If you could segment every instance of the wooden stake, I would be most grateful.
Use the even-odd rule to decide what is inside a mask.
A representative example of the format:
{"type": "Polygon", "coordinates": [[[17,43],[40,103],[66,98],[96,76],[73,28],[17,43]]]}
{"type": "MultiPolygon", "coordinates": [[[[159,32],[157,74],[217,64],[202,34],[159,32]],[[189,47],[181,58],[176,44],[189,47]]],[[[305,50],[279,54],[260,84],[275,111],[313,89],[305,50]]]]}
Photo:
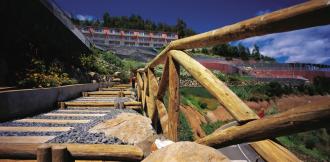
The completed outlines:
{"type": "Polygon", "coordinates": [[[157,98],[162,100],[164,96],[166,89],[167,91],[169,80],[169,69],[168,71],[169,67],[169,62],[168,58],[167,58],[165,63],[163,73],[162,72],[161,80],[159,84],[159,88],[157,92],[157,98]]]}
{"type": "Polygon", "coordinates": [[[51,146],[49,145],[40,145],[39,147],[38,145],[37,152],[37,162],[52,162],[52,153],[51,146]]]}
{"type": "Polygon", "coordinates": [[[72,160],[71,156],[66,146],[52,146],[52,162],[71,162],[72,160]]]}
{"type": "Polygon", "coordinates": [[[174,141],[178,141],[178,134],[177,130],[178,126],[179,106],[180,104],[179,87],[179,74],[180,68],[179,64],[170,57],[169,60],[169,96],[168,119],[168,127],[169,135],[170,139],[174,141]]]}

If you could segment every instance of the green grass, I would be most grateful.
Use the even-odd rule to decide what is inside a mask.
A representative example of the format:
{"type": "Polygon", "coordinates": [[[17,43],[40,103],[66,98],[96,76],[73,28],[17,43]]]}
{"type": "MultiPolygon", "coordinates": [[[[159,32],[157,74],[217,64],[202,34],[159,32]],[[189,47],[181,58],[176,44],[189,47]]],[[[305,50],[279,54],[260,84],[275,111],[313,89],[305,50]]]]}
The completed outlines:
{"type": "Polygon", "coordinates": [[[180,89],[181,103],[187,105],[194,107],[194,108],[202,114],[204,114],[205,110],[215,110],[219,105],[218,101],[205,89],[203,87],[199,87],[193,88],[186,87],[180,89]]]}
{"type": "Polygon", "coordinates": [[[287,136],[278,137],[277,140],[283,145],[291,150],[304,154],[313,158],[319,161],[329,161],[330,159],[330,139],[329,130],[324,129],[320,129],[318,130],[311,131],[300,133],[299,133],[287,136]]]}
{"type": "Polygon", "coordinates": [[[217,122],[211,123],[202,123],[201,126],[205,133],[208,135],[212,133],[217,129],[223,125],[226,124],[222,121],[218,120],[217,122]]]}
{"type": "Polygon", "coordinates": [[[179,124],[178,129],[179,137],[179,141],[192,141],[194,140],[192,130],[188,123],[188,122],[186,118],[182,112],[179,112],[179,124]]]}
{"type": "Polygon", "coordinates": [[[209,98],[213,98],[213,97],[206,89],[202,87],[198,87],[194,88],[184,87],[185,88],[180,88],[180,93],[181,95],[185,95],[186,97],[186,95],[195,96],[209,98]]]}

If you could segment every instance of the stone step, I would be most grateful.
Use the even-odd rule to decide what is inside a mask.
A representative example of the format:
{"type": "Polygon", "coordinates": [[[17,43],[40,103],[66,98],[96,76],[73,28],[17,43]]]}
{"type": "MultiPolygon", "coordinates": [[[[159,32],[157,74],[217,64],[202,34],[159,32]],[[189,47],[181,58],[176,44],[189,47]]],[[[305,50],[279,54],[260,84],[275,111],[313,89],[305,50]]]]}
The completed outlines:
{"type": "Polygon", "coordinates": [[[74,127],[20,127],[22,126],[14,127],[10,126],[6,127],[7,126],[1,126],[0,129],[0,131],[11,132],[64,132],[68,131],[74,127]]]}
{"type": "Polygon", "coordinates": [[[49,116],[72,116],[77,117],[75,116],[81,117],[79,116],[84,117],[99,117],[107,115],[105,114],[74,114],[60,113],[46,113],[48,114],[44,114],[42,115],[49,116]]]}
{"type": "Polygon", "coordinates": [[[61,124],[77,123],[80,124],[88,123],[92,120],[71,120],[55,119],[19,119],[21,120],[16,120],[13,122],[20,122],[35,123],[46,123],[61,124]]]}
{"type": "Polygon", "coordinates": [[[44,143],[56,137],[57,136],[0,136],[0,143],[44,143]]]}
{"type": "Polygon", "coordinates": [[[63,109],[65,110],[57,110],[57,112],[65,112],[72,113],[70,112],[75,113],[79,112],[82,113],[109,113],[113,111],[108,110],[86,110],[88,109],[84,110],[75,110],[69,109],[71,110],[67,110],[63,109]]]}

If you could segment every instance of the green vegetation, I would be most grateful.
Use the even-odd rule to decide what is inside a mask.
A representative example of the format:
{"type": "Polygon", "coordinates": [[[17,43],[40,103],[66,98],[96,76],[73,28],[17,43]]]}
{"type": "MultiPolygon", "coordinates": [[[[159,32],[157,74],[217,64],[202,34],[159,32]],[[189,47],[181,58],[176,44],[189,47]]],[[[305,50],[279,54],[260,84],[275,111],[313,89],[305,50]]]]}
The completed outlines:
{"type": "Polygon", "coordinates": [[[310,156],[319,161],[329,161],[330,159],[330,129],[326,129],[322,128],[324,129],[315,130],[296,134],[287,136],[279,137],[276,139],[282,144],[291,150],[310,156]]]}
{"type": "Polygon", "coordinates": [[[225,124],[225,122],[219,120],[213,123],[202,123],[201,126],[205,133],[208,135],[212,133],[217,129],[221,127],[221,126],[225,124]]]}
{"type": "Polygon", "coordinates": [[[19,87],[28,88],[34,88],[51,87],[63,85],[73,84],[77,83],[77,80],[71,78],[70,79],[68,74],[63,72],[63,65],[59,62],[54,62],[51,64],[47,66],[44,60],[32,59],[31,63],[23,77],[19,82],[18,80],[18,85],[19,87]]]}
{"type": "Polygon", "coordinates": [[[245,61],[250,60],[262,61],[269,62],[273,62],[277,61],[273,58],[264,55],[260,53],[259,47],[256,45],[254,45],[252,51],[247,47],[246,47],[241,44],[235,45],[226,44],[222,44],[213,47],[210,49],[205,48],[189,50],[190,54],[196,56],[205,56],[217,58],[221,57],[224,58],[229,61],[233,59],[234,58],[240,59],[245,61]]]}
{"type": "Polygon", "coordinates": [[[259,47],[256,45],[255,44],[253,48],[251,53],[249,49],[250,48],[245,47],[241,44],[239,44],[236,46],[228,44],[220,44],[222,45],[214,46],[212,49],[212,53],[219,56],[226,57],[227,60],[231,60],[233,58],[239,58],[243,60],[248,60],[250,59],[267,61],[272,62],[276,61],[274,60],[276,59],[266,56],[262,55],[259,50],[259,47]]]}
{"type": "Polygon", "coordinates": [[[40,57],[32,57],[30,63],[26,69],[21,73],[17,83],[18,86],[24,88],[31,88],[52,87],[71,84],[91,82],[91,80],[105,81],[107,80],[103,79],[108,77],[116,72],[120,72],[120,77],[123,82],[127,82],[130,76],[130,73],[139,68],[144,66],[144,64],[136,61],[130,60],[123,60],[118,57],[114,54],[110,52],[105,52],[93,49],[91,54],[83,54],[79,57],[76,65],[68,65],[69,63],[57,60],[58,59],[48,60],[44,59],[40,57]]]}
{"type": "Polygon", "coordinates": [[[178,136],[180,142],[181,141],[193,141],[194,139],[193,140],[193,135],[192,130],[188,123],[186,118],[182,112],[179,112],[179,124],[178,128],[179,138],[178,136]]]}
{"type": "Polygon", "coordinates": [[[72,18],[72,22],[77,25],[87,26],[106,27],[117,28],[130,29],[134,29],[152,31],[158,31],[171,32],[178,33],[179,38],[181,38],[192,35],[196,34],[197,33],[190,28],[188,27],[184,20],[180,19],[178,19],[176,25],[169,25],[165,23],[156,23],[150,20],[146,19],[146,20],[141,17],[142,16],[136,15],[134,14],[129,17],[125,16],[112,16],[107,12],[103,14],[102,22],[98,19],[88,20],[81,21],[75,18],[72,18]]]}

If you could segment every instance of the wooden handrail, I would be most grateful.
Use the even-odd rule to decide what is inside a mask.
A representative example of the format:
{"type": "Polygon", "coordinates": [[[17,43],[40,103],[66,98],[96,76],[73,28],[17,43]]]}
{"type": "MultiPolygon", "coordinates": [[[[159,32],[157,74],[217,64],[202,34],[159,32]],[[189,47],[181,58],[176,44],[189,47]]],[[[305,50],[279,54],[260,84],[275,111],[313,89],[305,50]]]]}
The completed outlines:
{"type": "MultiPolygon", "coordinates": [[[[69,152],[73,159],[78,160],[108,160],[129,161],[141,161],[143,158],[143,151],[138,147],[133,146],[129,145],[115,145],[93,144],[44,144],[42,145],[59,146],[66,146],[69,152]]],[[[0,159],[36,159],[37,148],[41,144],[8,144],[0,143],[0,159]]]]}
{"type": "Polygon", "coordinates": [[[287,8],[253,18],[217,29],[211,31],[177,40],[172,42],[158,55],[149,63],[146,66],[144,70],[148,68],[152,68],[163,62],[166,57],[167,52],[175,49],[180,50],[205,47],[229,42],[251,37],[255,36],[259,36],[269,34],[289,31],[306,28],[323,25],[329,24],[330,22],[329,16],[330,10],[330,0],[313,0],[305,3],[300,4],[287,8]]]}
{"type": "Polygon", "coordinates": [[[196,141],[198,143],[214,147],[219,148],[239,143],[249,142],[262,140],[268,138],[273,138],[277,137],[291,134],[299,132],[311,130],[326,127],[330,121],[330,101],[326,101],[324,102],[311,105],[311,104],[293,108],[285,112],[257,120],[252,121],[240,126],[234,126],[221,131],[217,131],[203,138],[196,141]]]}
{"type": "Polygon", "coordinates": [[[168,52],[170,56],[171,56],[186,69],[186,71],[190,73],[198,82],[220,102],[237,121],[242,122],[258,119],[258,116],[234,93],[221,81],[217,77],[213,75],[213,73],[202,65],[197,61],[192,58],[182,51],[172,50],[168,52]]]}
{"type": "MultiPolygon", "coordinates": [[[[143,68],[138,70],[139,75],[144,75],[141,79],[144,88],[139,91],[142,97],[142,104],[146,99],[150,100],[150,94],[147,94],[146,90],[154,81],[148,80],[145,76],[151,69],[160,64],[165,63],[164,70],[158,88],[156,101],[155,101],[162,128],[165,136],[175,141],[177,140],[178,110],[180,96],[179,91],[179,64],[183,67],[204,87],[214,96],[239,123],[243,125],[232,128],[210,135],[196,142],[213,146],[220,147],[247,141],[265,140],[251,143],[250,145],[265,159],[269,161],[300,161],[295,156],[286,149],[270,140],[266,140],[273,135],[256,134],[250,130],[257,132],[269,131],[275,135],[284,134],[289,131],[295,132],[289,129],[299,127],[296,131],[302,131],[305,129],[300,129],[301,123],[290,125],[284,125],[283,121],[276,120],[276,116],[264,119],[261,119],[221,81],[216,77],[207,69],[199,63],[180,50],[205,47],[229,42],[251,37],[306,28],[323,25],[330,24],[329,13],[330,15],[330,0],[314,0],[291,7],[260,16],[204,33],[181,39],[172,42],[143,68]],[[274,127],[278,124],[284,127],[280,131],[274,132],[275,130],[266,129],[265,123],[274,127]],[[163,98],[168,87],[168,104],[167,109],[163,102],[163,98]],[[257,124],[263,125],[263,127],[259,126],[253,127],[257,124]],[[275,152],[275,154],[269,154],[269,152],[275,152]],[[281,154],[281,158],[276,156],[281,154]],[[270,121],[276,121],[274,124],[270,121]]],[[[296,118],[284,118],[288,122],[305,117],[311,109],[306,109],[306,113],[296,118]]],[[[314,122],[302,120],[308,124],[314,122]]],[[[317,118],[317,116],[311,112],[313,117],[317,118]]],[[[287,115],[289,115],[285,113],[279,115],[287,115]]],[[[144,108],[148,111],[148,107],[144,108]]],[[[309,126],[308,129],[313,129],[309,126]]],[[[292,111],[287,113],[293,113],[292,111]]]]}

